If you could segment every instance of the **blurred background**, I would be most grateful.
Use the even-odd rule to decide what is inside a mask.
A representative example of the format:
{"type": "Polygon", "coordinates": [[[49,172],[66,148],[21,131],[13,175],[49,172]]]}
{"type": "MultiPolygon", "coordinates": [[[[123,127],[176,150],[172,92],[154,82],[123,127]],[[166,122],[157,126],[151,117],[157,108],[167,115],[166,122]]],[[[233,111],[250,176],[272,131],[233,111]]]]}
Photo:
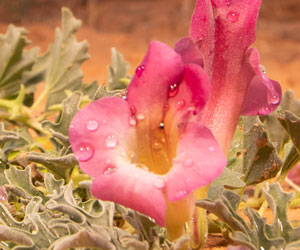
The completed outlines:
{"type": "MultiPolygon", "coordinates": [[[[79,40],[85,40],[89,41],[91,59],[83,64],[83,69],[86,81],[98,80],[103,83],[106,79],[106,67],[110,62],[110,47],[116,47],[132,65],[131,74],[142,59],[147,49],[148,43],[152,40],[160,40],[173,46],[178,39],[188,35],[189,23],[196,0],[0,0],[0,33],[5,33],[8,23],[13,23],[18,26],[23,26],[30,32],[29,37],[32,42],[32,46],[40,46],[43,53],[54,39],[54,28],[60,25],[61,6],[69,7],[73,12],[75,16],[83,21],[83,25],[77,36],[79,40]]],[[[266,68],[268,76],[280,82],[285,89],[293,88],[298,98],[300,98],[300,0],[262,0],[262,6],[258,26],[256,46],[259,50],[261,55],[261,62],[266,68]]]]}

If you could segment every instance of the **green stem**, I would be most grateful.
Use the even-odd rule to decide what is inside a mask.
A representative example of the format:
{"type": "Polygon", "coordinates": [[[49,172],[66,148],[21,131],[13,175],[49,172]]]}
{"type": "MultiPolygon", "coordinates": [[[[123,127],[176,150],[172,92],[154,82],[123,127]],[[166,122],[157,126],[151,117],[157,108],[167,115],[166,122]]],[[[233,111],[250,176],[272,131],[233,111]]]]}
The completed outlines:
{"type": "Polygon", "coordinates": [[[30,109],[30,113],[33,113],[34,111],[41,103],[47,95],[48,94],[48,90],[45,88],[41,94],[40,94],[38,98],[31,107],[30,109]]]}

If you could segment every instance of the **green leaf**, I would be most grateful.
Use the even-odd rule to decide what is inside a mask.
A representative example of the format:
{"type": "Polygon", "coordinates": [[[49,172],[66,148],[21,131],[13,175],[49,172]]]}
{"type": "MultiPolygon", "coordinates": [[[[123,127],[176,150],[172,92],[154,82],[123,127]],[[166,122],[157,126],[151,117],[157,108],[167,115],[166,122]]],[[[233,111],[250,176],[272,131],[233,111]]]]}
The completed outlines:
{"type": "Polygon", "coordinates": [[[19,170],[15,167],[11,165],[10,169],[5,170],[5,175],[7,179],[10,184],[22,189],[27,193],[32,196],[38,196],[42,198],[44,202],[48,200],[47,199],[44,194],[40,191],[37,190],[33,185],[31,179],[31,168],[27,167],[23,170],[19,170]]]}
{"type": "Polygon", "coordinates": [[[258,117],[242,117],[238,125],[234,138],[230,153],[229,152],[228,168],[235,171],[239,172],[244,175],[243,181],[248,185],[258,183],[276,176],[277,172],[280,170],[282,163],[277,154],[276,150],[270,141],[264,125],[260,121],[258,117]]]}
{"type": "Polygon", "coordinates": [[[88,45],[86,41],[80,42],[77,41],[75,35],[81,25],[81,21],[75,18],[69,9],[63,7],[62,12],[62,31],[57,27],[55,37],[55,42],[50,51],[50,64],[46,73],[45,80],[45,90],[48,94],[47,105],[46,103],[47,108],[55,104],[59,103],[66,98],[64,91],[69,90],[73,91],[78,89],[81,85],[81,80],[83,75],[80,67],[83,62],[89,58],[88,52],[88,45]]]}
{"type": "Polygon", "coordinates": [[[293,197],[295,193],[287,193],[283,191],[278,183],[277,183],[270,185],[268,190],[265,190],[264,193],[265,197],[269,204],[271,209],[273,212],[274,217],[273,221],[277,226],[277,233],[280,233],[287,243],[297,241],[299,240],[300,230],[300,226],[294,228],[290,223],[287,215],[287,211],[288,205],[293,197]]]}
{"type": "Polygon", "coordinates": [[[123,98],[126,99],[126,90],[117,90],[109,91],[104,84],[100,84],[100,85],[96,91],[94,96],[93,99],[93,100],[97,100],[104,97],[111,96],[118,96],[123,98]]]}
{"type": "Polygon", "coordinates": [[[38,50],[34,48],[29,50],[24,50],[25,46],[29,45],[29,42],[26,37],[27,31],[22,28],[18,28],[10,24],[5,35],[0,35],[0,94],[0,98],[5,98],[17,94],[23,81],[22,77],[24,72],[31,70],[32,66],[35,61],[37,56],[38,50]]]}
{"type": "Polygon", "coordinates": [[[125,89],[127,86],[126,81],[125,81],[121,79],[127,78],[128,79],[127,75],[130,67],[129,63],[124,59],[123,55],[114,48],[112,48],[111,51],[111,59],[112,61],[110,66],[108,66],[108,83],[107,87],[108,91],[118,90],[119,89],[125,89]]]}
{"type": "Polygon", "coordinates": [[[62,103],[62,110],[59,121],[57,123],[53,123],[49,121],[42,122],[43,128],[48,129],[52,134],[55,133],[63,135],[59,138],[63,138],[63,136],[68,136],[68,130],[71,122],[73,118],[78,111],[81,100],[81,93],[79,92],[74,92],[70,97],[65,99],[62,103]]]}
{"type": "Polygon", "coordinates": [[[213,213],[230,227],[234,232],[229,236],[234,242],[240,244],[245,245],[252,250],[262,249],[269,250],[273,247],[276,249],[280,249],[284,246],[285,242],[283,238],[271,233],[270,234],[271,228],[275,226],[266,224],[265,218],[261,218],[253,209],[249,208],[246,209],[245,212],[250,221],[250,225],[245,222],[242,217],[238,214],[237,210],[237,206],[240,200],[239,196],[229,191],[225,191],[217,200],[213,201],[207,199],[198,201],[195,204],[203,208],[204,208],[213,213]]]}
{"type": "Polygon", "coordinates": [[[211,183],[209,187],[208,194],[208,198],[213,200],[217,199],[218,196],[223,193],[224,189],[224,187],[230,189],[237,189],[241,188],[245,186],[245,183],[241,180],[242,176],[242,174],[238,172],[230,170],[229,168],[225,168],[220,176],[211,183]]]}
{"type": "Polygon", "coordinates": [[[260,118],[263,122],[270,138],[271,142],[275,145],[278,152],[280,152],[288,141],[289,138],[282,126],[278,120],[278,111],[289,111],[295,114],[296,114],[296,116],[300,117],[300,101],[296,100],[294,96],[292,91],[286,91],[283,96],[280,106],[277,108],[277,112],[273,112],[273,113],[267,116],[261,116],[260,118]]]}

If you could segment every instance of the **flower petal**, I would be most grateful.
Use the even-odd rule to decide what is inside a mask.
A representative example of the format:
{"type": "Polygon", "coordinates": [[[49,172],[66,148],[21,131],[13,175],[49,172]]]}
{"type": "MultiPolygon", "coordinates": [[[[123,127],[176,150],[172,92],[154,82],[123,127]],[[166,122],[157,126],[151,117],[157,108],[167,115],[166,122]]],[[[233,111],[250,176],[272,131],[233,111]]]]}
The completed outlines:
{"type": "Polygon", "coordinates": [[[72,121],[69,130],[69,137],[72,148],[75,155],[79,161],[81,169],[88,174],[95,177],[109,169],[111,165],[119,165],[119,163],[130,162],[131,160],[132,154],[136,148],[135,128],[129,124],[130,112],[127,102],[117,97],[106,97],[93,102],[78,112],[72,121]]]}
{"type": "Polygon", "coordinates": [[[175,44],[174,50],[181,55],[182,60],[184,64],[188,64],[192,63],[197,64],[201,66],[203,66],[203,62],[202,55],[197,45],[194,41],[194,40],[189,37],[185,37],[181,39],[175,44]]]}
{"type": "Polygon", "coordinates": [[[247,91],[249,85],[255,74],[247,64],[245,54],[248,48],[255,40],[255,28],[261,0],[218,0],[213,1],[213,8],[210,0],[198,0],[193,17],[190,31],[191,37],[199,44],[204,43],[199,47],[203,55],[204,69],[211,78],[212,89],[210,97],[202,113],[201,122],[211,130],[222,147],[224,152],[228,151],[241,111],[247,91]],[[215,17],[212,15],[214,8],[215,17]]]}
{"type": "Polygon", "coordinates": [[[184,74],[182,83],[180,84],[178,94],[172,98],[169,98],[168,103],[168,112],[167,112],[164,120],[166,137],[167,137],[171,146],[171,151],[172,159],[177,153],[177,149],[178,139],[182,131],[185,127],[189,119],[194,115],[198,114],[203,108],[207,101],[209,97],[210,89],[210,80],[208,76],[204,71],[201,66],[194,64],[189,64],[184,66],[184,74]]]}
{"type": "Polygon", "coordinates": [[[248,59],[250,66],[250,70],[254,71],[256,75],[253,78],[248,88],[246,97],[243,106],[241,114],[244,115],[266,115],[274,111],[280,103],[282,95],[282,91],[279,83],[270,79],[266,76],[265,72],[261,72],[259,68],[260,67],[259,62],[259,54],[256,48],[251,48],[248,52],[248,59]]]}
{"type": "Polygon", "coordinates": [[[175,201],[180,199],[191,192],[202,186],[209,184],[214,179],[219,176],[226,165],[226,160],[218,143],[212,134],[209,129],[196,123],[189,123],[183,136],[180,138],[178,148],[178,154],[173,161],[173,166],[166,176],[167,180],[166,187],[166,194],[169,201],[175,201]]]}
{"type": "Polygon", "coordinates": [[[168,155],[168,147],[163,129],[159,128],[165,114],[164,109],[170,95],[176,94],[183,75],[183,64],[180,55],[167,45],[160,42],[153,42],[149,44],[149,49],[142,63],[137,69],[136,73],[131,82],[128,89],[127,99],[133,114],[137,118],[136,132],[138,140],[138,161],[146,165],[150,171],[159,174],[163,174],[169,171],[171,167],[171,162],[168,155]],[[170,92],[171,86],[174,91],[170,92]]]}
{"type": "Polygon", "coordinates": [[[131,82],[128,88],[127,99],[130,106],[134,106],[136,114],[143,113],[146,119],[152,119],[157,122],[161,122],[163,115],[163,108],[167,101],[170,84],[180,83],[183,75],[183,64],[180,56],[169,46],[163,43],[154,41],[150,43],[148,51],[140,66],[137,68],[136,73],[131,82]]]}
{"type": "Polygon", "coordinates": [[[162,189],[164,186],[164,180],[157,175],[143,170],[132,165],[128,165],[125,167],[119,168],[108,174],[100,174],[94,181],[91,188],[92,194],[97,198],[104,200],[113,201],[140,212],[154,218],[160,226],[164,226],[165,222],[166,206],[164,195],[162,189]]]}

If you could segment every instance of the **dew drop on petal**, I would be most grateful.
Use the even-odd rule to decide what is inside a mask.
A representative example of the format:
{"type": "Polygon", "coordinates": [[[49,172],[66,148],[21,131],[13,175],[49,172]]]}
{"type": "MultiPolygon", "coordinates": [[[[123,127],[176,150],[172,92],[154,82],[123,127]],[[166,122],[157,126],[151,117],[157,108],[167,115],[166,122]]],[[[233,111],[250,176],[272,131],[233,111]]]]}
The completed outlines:
{"type": "Polygon", "coordinates": [[[226,6],[230,6],[231,4],[231,0],[226,0],[225,2],[226,6]]]}
{"type": "Polygon", "coordinates": [[[187,103],[183,100],[179,101],[178,101],[176,105],[177,110],[181,110],[185,105],[187,103]]]}
{"type": "Polygon", "coordinates": [[[99,125],[98,121],[94,120],[89,120],[91,121],[88,121],[87,125],[87,129],[92,132],[96,131],[99,127],[99,125]]]}
{"type": "Polygon", "coordinates": [[[145,118],[144,114],[141,113],[137,115],[137,119],[139,120],[143,120],[145,118]]]}
{"type": "Polygon", "coordinates": [[[135,126],[137,122],[134,116],[130,116],[128,121],[130,126],[135,126]]]}
{"type": "Polygon", "coordinates": [[[78,150],[76,150],[76,155],[79,161],[84,162],[88,161],[89,160],[93,157],[94,153],[94,149],[92,145],[88,144],[81,144],[78,148],[78,150]]]}
{"type": "Polygon", "coordinates": [[[176,84],[171,84],[169,87],[168,93],[168,97],[173,98],[171,97],[175,97],[178,93],[179,89],[178,87],[178,84],[174,83],[176,84]]]}
{"type": "Polygon", "coordinates": [[[280,101],[280,99],[278,95],[274,94],[275,95],[272,95],[271,99],[271,103],[274,104],[278,104],[280,101]]]}
{"type": "Polygon", "coordinates": [[[162,122],[159,124],[159,128],[163,129],[164,127],[164,123],[162,122]]]}
{"type": "Polygon", "coordinates": [[[265,115],[269,114],[270,111],[268,107],[263,107],[263,108],[259,110],[258,114],[261,115],[265,115]]]}
{"type": "Polygon", "coordinates": [[[111,174],[115,172],[116,172],[117,168],[113,166],[109,166],[104,170],[103,174],[106,175],[111,174]]]}
{"type": "Polygon", "coordinates": [[[210,146],[209,149],[209,151],[213,152],[215,149],[213,146],[210,146]]]}
{"type": "Polygon", "coordinates": [[[136,113],[136,107],[134,106],[130,106],[130,110],[131,114],[135,115],[136,113]]]}
{"type": "Polygon", "coordinates": [[[187,195],[187,191],[185,190],[179,190],[175,195],[177,199],[180,199],[187,195]]]}
{"type": "Polygon", "coordinates": [[[169,110],[169,105],[167,104],[165,105],[164,105],[163,109],[165,112],[169,110]]]}
{"type": "Polygon", "coordinates": [[[159,189],[160,189],[164,188],[165,184],[163,179],[159,178],[157,178],[154,183],[154,186],[159,189]]]}
{"type": "Polygon", "coordinates": [[[159,150],[162,149],[162,144],[160,142],[156,141],[155,140],[152,144],[152,148],[155,150],[159,150]]]}
{"type": "Polygon", "coordinates": [[[109,148],[115,148],[117,145],[118,141],[115,135],[109,135],[105,140],[106,147],[109,148]]]}
{"type": "Polygon", "coordinates": [[[227,15],[227,19],[228,19],[233,23],[237,22],[239,19],[239,13],[234,11],[230,11],[227,15]]]}
{"type": "Polygon", "coordinates": [[[135,72],[137,77],[141,77],[145,69],[145,66],[143,65],[141,65],[137,67],[135,72]]]}

